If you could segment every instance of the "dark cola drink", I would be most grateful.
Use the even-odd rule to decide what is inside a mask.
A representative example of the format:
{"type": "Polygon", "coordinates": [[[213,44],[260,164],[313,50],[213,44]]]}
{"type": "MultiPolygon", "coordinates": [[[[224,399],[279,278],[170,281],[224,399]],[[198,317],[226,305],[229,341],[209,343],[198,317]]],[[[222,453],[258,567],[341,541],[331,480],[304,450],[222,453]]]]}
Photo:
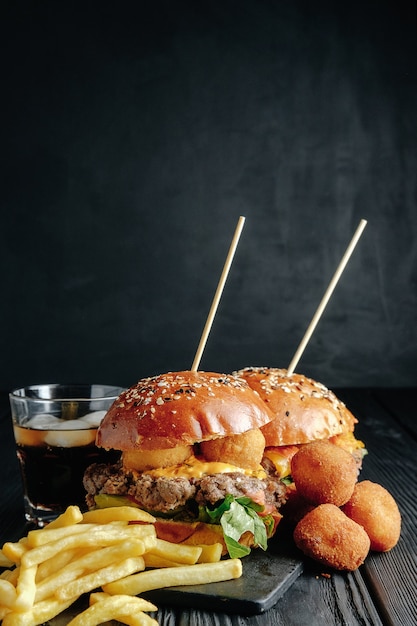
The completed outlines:
{"type": "Polygon", "coordinates": [[[86,510],[85,492],[83,484],[83,475],[89,465],[96,462],[114,462],[120,456],[120,452],[108,452],[95,446],[96,433],[105,414],[123,390],[121,387],[98,384],[54,384],[31,385],[14,390],[9,395],[12,420],[16,444],[16,448],[22,476],[25,516],[28,521],[41,527],[65,511],[68,506],[77,505],[82,511],[86,510]]]}
{"type": "Polygon", "coordinates": [[[106,451],[95,446],[95,439],[97,428],[79,430],[60,428],[61,429],[38,430],[14,425],[17,453],[23,478],[26,518],[41,527],[61,513],[70,505],[78,505],[82,511],[86,510],[85,497],[86,493],[83,484],[84,471],[90,464],[98,462],[115,462],[121,453],[113,451],[106,451]]]}

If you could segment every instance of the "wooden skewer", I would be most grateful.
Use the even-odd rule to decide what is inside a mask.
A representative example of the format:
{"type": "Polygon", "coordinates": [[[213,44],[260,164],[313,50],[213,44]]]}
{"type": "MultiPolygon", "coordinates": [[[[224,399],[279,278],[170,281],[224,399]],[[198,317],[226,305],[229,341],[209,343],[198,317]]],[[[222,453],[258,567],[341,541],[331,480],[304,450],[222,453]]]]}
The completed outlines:
{"type": "Polygon", "coordinates": [[[307,344],[310,339],[327,304],[335,288],[337,283],[345,268],[368,221],[362,218],[341,260],[317,309],[308,327],[288,368],[288,375],[291,375],[294,371],[304,351],[307,344]]]}
{"type": "Polygon", "coordinates": [[[213,300],[207,319],[199,344],[192,366],[191,371],[197,371],[213,322],[217,309],[230,268],[239,240],[243,227],[246,218],[240,215],[236,228],[223,269],[213,300]]]}

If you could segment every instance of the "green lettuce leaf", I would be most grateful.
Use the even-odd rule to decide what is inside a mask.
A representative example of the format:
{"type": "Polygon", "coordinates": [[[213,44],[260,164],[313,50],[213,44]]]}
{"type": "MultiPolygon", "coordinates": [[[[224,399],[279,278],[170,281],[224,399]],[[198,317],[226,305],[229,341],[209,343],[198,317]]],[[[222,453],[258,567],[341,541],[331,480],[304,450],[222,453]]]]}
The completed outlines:
{"type": "Polygon", "coordinates": [[[248,555],[251,551],[249,547],[242,545],[237,541],[226,535],[224,535],[224,539],[228,553],[231,558],[241,558],[248,555]]]}
{"type": "Polygon", "coordinates": [[[200,507],[200,521],[206,521],[219,524],[222,526],[223,533],[227,549],[231,558],[238,558],[250,553],[250,548],[239,544],[239,540],[246,531],[252,532],[254,539],[254,543],[266,551],[267,547],[267,539],[273,531],[274,526],[274,522],[271,516],[262,517],[257,514],[263,511],[263,506],[256,503],[248,497],[235,498],[234,496],[227,495],[220,505],[214,509],[210,509],[207,507],[200,507]]]}
{"type": "MultiPolygon", "coordinates": [[[[275,524],[272,515],[259,515],[263,510],[263,506],[246,497],[235,497],[231,495],[227,495],[220,505],[213,509],[206,506],[199,506],[198,520],[211,524],[217,524],[221,526],[228,553],[231,558],[240,558],[250,553],[250,548],[239,543],[240,538],[247,530],[254,535],[254,544],[265,550],[267,549],[267,538],[272,535],[275,524]]],[[[128,497],[103,494],[95,495],[95,503],[97,508],[128,505],[133,506],[139,506],[128,497]]],[[[178,511],[178,519],[185,518],[184,511],[178,511]]],[[[176,518],[177,517],[171,513],[165,517],[176,518]]]]}

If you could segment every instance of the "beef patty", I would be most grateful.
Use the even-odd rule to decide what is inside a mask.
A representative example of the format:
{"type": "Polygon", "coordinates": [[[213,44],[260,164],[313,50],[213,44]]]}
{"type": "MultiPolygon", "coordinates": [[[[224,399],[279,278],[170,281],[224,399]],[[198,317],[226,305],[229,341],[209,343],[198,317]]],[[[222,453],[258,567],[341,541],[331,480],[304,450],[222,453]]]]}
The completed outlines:
{"type": "Polygon", "coordinates": [[[276,476],[270,475],[263,479],[248,476],[239,472],[208,475],[201,478],[169,477],[155,477],[149,474],[124,469],[120,462],[113,465],[101,464],[94,464],[88,467],[84,476],[84,484],[87,494],[86,499],[87,505],[91,508],[95,506],[94,496],[100,494],[129,496],[143,508],[152,511],[166,513],[187,505],[188,501],[194,501],[201,505],[213,505],[225,498],[228,494],[238,497],[247,496],[256,501],[274,505],[278,508],[286,501],[286,487],[276,476]]]}

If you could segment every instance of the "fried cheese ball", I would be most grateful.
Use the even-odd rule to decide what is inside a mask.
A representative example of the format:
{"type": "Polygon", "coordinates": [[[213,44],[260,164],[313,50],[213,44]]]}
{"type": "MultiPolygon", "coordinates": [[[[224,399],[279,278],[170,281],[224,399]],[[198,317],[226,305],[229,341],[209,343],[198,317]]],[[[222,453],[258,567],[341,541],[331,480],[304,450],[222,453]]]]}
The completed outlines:
{"type": "Polygon", "coordinates": [[[371,544],[371,550],[385,552],[389,550],[395,546],[399,540],[401,528],[401,515],[397,505],[391,494],[382,485],[366,480],[356,484],[352,497],[343,507],[343,510],[346,515],[364,528],[370,538],[371,544]]]}
{"type": "Polygon", "coordinates": [[[362,527],[344,514],[338,507],[332,504],[322,504],[312,510],[298,523],[294,530],[294,540],[297,546],[304,554],[326,566],[334,569],[352,571],[358,568],[364,561],[370,549],[370,539],[362,527]]]}
{"type": "Polygon", "coordinates": [[[200,443],[200,448],[204,458],[208,461],[218,461],[226,463],[230,463],[239,467],[253,469],[258,469],[262,459],[265,447],[265,439],[260,429],[256,428],[237,435],[232,435],[203,442],[200,443]]]}
{"type": "Polygon", "coordinates": [[[316,505],[328,503],[340,506],[347,502],[352,494],[357,481],[358,471],[355,460],[349,452],[325,440],[318,440],[301,447],[291,461],[291,473],[298,493],[309,502],[316,505]]]}

